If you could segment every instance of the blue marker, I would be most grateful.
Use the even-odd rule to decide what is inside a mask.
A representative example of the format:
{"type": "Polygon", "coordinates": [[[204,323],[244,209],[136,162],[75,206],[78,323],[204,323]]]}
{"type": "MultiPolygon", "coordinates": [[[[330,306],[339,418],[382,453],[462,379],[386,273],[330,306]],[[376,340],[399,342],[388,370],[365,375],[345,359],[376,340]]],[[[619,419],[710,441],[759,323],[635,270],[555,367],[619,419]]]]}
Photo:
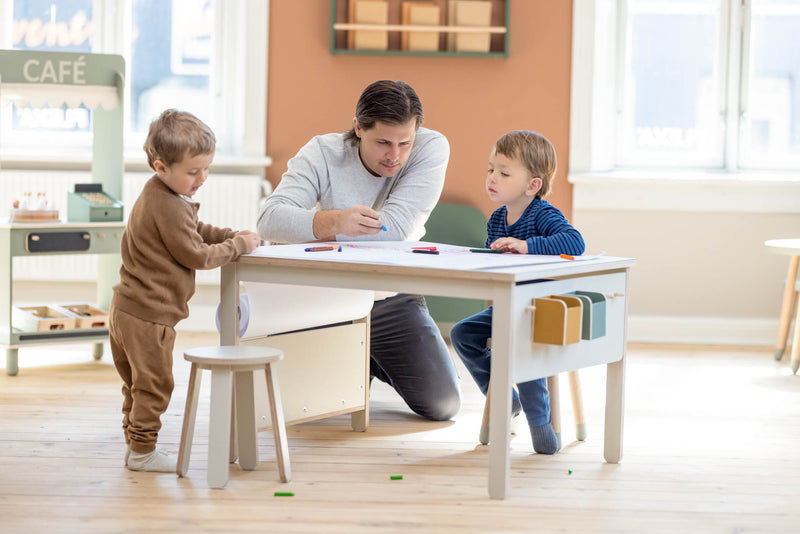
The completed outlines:
{"type": "Polygon", "coordinates": [[[387,229],[385,225],[382,225],[381,228],[382,231],[387,231],[387,229]]]}

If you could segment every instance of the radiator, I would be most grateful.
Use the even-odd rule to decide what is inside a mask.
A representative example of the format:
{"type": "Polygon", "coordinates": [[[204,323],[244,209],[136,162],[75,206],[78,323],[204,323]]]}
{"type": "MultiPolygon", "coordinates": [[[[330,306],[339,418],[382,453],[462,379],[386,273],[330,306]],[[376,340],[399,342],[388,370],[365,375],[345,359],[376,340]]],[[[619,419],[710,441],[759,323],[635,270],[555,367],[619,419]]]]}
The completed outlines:
{"type": "MultiPolygon", "coordinates": [[[[194,198],[201,204],[199,214],[201,220],[208,223],[237,230],[249,229],[254,231],[262,194],[262,187],[265,183],[259,175],[212,174],[194,198]]],[[[55,201],[62,220],[66,219],[67,192],[74,190],[74,184],[91,182],[91,176],[89,172],[47,171],[13,171],[3,170],[0,174],[0,218],[8,217],[13,199],[22,199],[24,192],[45,192],[48,198],[55,201]]],[[[33,257],[14,257],[14,278],[18,280],[47,281],[94,281],[97,277],[96,257],[91,255],[48,255],[33,257]]],[[[152,173],[126,173],[123,180],[122,197],[126,215],[152,173]]],[[[208,271],[197,271],[197,284],[219,284],[219,268],[208,271]]]]}

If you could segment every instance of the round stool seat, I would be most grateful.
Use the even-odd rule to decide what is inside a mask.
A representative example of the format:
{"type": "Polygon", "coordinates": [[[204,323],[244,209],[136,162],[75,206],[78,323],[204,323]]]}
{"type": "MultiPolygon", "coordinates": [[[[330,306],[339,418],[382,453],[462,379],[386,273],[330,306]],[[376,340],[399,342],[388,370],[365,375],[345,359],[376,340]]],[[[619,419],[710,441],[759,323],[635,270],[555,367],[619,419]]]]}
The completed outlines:
{"type": "Polygon", "coordinates": [[[208,346],[186,349],[184,353],[185,360],[206,366],[211,365],[224,365],[228,366],[239,365],[263,365],[283,359],[283,351],[275,348],[237,345],[229,345],[227,346],[208,346]]]}

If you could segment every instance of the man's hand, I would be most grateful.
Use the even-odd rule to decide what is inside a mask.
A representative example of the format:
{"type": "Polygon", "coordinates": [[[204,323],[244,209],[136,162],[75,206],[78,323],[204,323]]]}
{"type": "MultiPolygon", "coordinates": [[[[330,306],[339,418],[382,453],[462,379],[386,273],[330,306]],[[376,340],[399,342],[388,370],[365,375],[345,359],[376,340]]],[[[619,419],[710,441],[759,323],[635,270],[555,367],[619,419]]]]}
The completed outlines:
{"type": "Polygon", "coordinates": [[[334,240],[337,234],[348,236],[374,235],[381,231],[382,226],[379,213],[367,206],[359,205],[343,210],[324,210],[316,213],[313,222],[313,231],[316,238],[325,241],[334,240]]]}
{"type": "Polygon", "coordinates": [[[501,250],[504,252],[510,252],[520,254],[528,254],[528,248],[527,241],[525,241],[510,237],[504,237],[498,239],[491,244],[490,248],[493,250],[501,250]]]}

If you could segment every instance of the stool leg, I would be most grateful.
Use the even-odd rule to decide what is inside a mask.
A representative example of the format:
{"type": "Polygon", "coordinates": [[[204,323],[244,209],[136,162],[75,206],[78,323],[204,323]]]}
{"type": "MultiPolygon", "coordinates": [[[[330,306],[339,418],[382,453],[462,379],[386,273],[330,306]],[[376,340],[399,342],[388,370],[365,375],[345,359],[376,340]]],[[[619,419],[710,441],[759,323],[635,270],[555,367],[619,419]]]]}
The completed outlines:
{"type": "Polygon", "coordinates": [[[291,478],[291,470],[289,458],[287,438],[281,399],[277,378],[269,363],[265,367],[267,389],[275,446],[280,478],[282,482],[288,482],[291,478]]]}
{"type": "Polygon", "coordinates": [[[177,463],[177,474],[181,477],[185,476],[188,471],[189,460],[190,458],[195,424],[201,380],[202,370],[193,363],[191,367],[186,402],[177,463]]]}
{"type": "Polygon", "coordinates": [[[798,271],[798,267],[800,264],[800,256],[792,255],[790,259],[785,285],[782,303],[778,333],[774,354],[775,360],[780,360],[785,350],[791,324],[791,320],[796,303],[797,298],[796,283],[798,271]]]}
{"type": "Polygon", "coordinates": [[[208,468],[208,485],[213,488],[223,488],[228,481],[230,436],[231,426],[232,372],[227,369],[211,369],[211,401],[209,423],[208,468]]]}
{"type": "Polygon", "coordinates": [[[580,381],[578,371],[570,371],[568,374],[571,397],[577,440],[583,441],[587,438],[585,419],[580,381]]]}
{"type": "Polygon", "coordinates": [[[547,387],[549,392],[550,402],[550,409],[552,426],[557,439],[558,449],[562,448],[561,428],[560,409],[559,384],[559,375],[556,375],[547,377],[547,387]]]}
{"type": "Polygon", "coordinates": [[[233,388],[231,394],[231,411],[230,418],[231,424],[230,429],[229,454],[228,459],[229,463],[234,463],[238,460],[239,449],[237,439],[237,421],[238,419],[236,413],[237,408],[236,397],[236,385],[234,380],[233,388]]]}
{"type": "Polygon", "coordinates": [[[479,442],[483,445],[487,445],[489,442],[489,433],[490,425],[489,427],[490,417],[490,387],[491,386],[487,387],[487,392],[479,434],[479,442]]]}
{"type": "Polygon", "coordinates": [[[235,396],[236,428],[240,467],[245,470],[253,470],[257,463],[257,440],[255,422],[254,384],[252,371],[235,372],[235,396]]]}

